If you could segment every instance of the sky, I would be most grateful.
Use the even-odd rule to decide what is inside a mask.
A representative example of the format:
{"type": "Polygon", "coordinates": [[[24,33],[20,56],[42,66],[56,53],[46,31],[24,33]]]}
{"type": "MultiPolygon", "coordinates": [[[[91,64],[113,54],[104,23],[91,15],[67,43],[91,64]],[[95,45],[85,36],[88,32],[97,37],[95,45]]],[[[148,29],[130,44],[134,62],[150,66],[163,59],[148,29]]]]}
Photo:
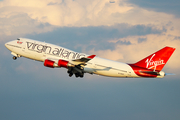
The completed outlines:
{"type": "Polygon", "coordinates": [[[117,120],[121,119],[130,120],[167,120],[171,119],[176,120],[180,120],[180,79],[180,62],[179,58],[180,52],[180,22],[180,1],[178,0],[123,0],[30,0],[25,1],[21,0],[0,0],[0,93],[0,119],[3,120],[51,120],[49,119],[58,120],[60,119],[65,120],[117,120]],[[162,79],[144,78],[113,78],[87,74],[82,78],[69,77],[65,68],[60,69],[56,68],[52,69],[43,66],[43,63],[24,58],[18,58],[15,62],[12,58],[11,52],[5,48],[4,44],[9,41],[17,39],[21,37],[43,41],[65,47],[78,52],[89,54],[95,54],[99,57],[127,63],[134,63],[166,46],[175,47],[176,50],[163,69],[166,73],[174,73],[177,75],[171,76],[167,76],[162,79]]]}

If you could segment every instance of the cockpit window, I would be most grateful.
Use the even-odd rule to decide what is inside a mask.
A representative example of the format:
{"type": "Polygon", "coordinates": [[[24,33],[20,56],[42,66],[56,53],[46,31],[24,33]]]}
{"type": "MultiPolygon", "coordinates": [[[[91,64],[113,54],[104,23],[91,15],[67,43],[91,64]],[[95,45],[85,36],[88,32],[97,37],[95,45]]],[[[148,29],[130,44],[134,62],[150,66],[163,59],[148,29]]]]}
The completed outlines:
{"type": "Polygon", "coordinates": [[[20,40],[18,37],[17,40],[20,40]]]}

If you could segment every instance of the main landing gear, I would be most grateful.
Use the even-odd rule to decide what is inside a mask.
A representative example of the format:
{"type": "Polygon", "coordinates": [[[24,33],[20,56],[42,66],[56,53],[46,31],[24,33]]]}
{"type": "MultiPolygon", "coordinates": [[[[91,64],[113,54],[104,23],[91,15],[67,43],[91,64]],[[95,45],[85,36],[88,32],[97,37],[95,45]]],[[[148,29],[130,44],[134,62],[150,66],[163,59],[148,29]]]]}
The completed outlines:
{"type": "Polygon", "coordinates": [[[72,77],[73,75],[73,73],[69,73],[69,77],[72,77]]]}
{"type": "Polygon", "coordinates": [[[76,79],[78,77],[83,78],[84,77],[84,73],[76,73],[78,72],[74,73],[73,74],[73,71],[71,69],[66,72],[69,74],[69,78],[70,77],[74,76],[72,75],[75,74],[76,79]]]}
{"type": "Polygon", "coordinates": [[[75,73],[75,76],[78,77],[83,78],[84,77],[84,73],[75,73]]]}

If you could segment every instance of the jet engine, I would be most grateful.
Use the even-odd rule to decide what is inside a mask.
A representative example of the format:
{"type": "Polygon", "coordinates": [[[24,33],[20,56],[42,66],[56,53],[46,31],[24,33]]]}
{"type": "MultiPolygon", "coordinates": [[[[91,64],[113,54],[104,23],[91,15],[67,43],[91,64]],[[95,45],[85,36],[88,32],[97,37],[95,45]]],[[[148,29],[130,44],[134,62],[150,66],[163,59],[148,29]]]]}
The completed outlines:
{"type": "Polygon", "coordinates": [[[64,68],[73,67],[75,66],[70,63],[68,62],[70,61],[62,60],[60,59],[58,62],[58,66],[61,67],[66,67],[64,68]]]}
{"type": "Polygon", "coordinates": [[[54,68],[54,65],[55,61],[53,61],[46,59],[44,62],[44,66],[54,68]]]}
{"type": "Polygon", "coordinates": [[[58,62],[58,66],[60,67],[64,67],[67,68],[68,67],[68,63],[70,62],[63,60],[60,59],[58,62]]]}

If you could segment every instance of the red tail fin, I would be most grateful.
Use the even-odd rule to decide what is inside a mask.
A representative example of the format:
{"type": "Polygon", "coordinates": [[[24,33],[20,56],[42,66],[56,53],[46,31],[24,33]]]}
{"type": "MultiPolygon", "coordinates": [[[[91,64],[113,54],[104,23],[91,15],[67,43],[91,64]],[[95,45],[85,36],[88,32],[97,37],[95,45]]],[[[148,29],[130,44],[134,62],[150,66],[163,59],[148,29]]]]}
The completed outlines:
{"type": "Polygon", "coordinates": [[[168,60],[171,56],[175,49],[176,48],[168,47],[164,47],[164,48],[154,53],[147,57],[142,60],[141,60],[138,62],[134,64],[132,65],[134,65],[145,68],[151,69],[155,71],[155,70],[157,71],[161,71],[168,60]]]}

